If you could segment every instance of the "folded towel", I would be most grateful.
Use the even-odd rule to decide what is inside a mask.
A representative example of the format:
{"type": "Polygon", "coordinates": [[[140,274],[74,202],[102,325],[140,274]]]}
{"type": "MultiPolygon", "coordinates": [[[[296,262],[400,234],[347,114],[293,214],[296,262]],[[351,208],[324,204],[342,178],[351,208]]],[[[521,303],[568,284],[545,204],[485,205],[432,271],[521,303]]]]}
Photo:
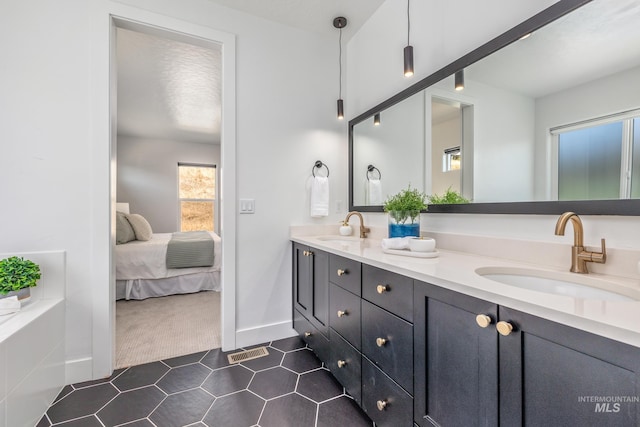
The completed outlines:
{"type": "Polygon", "coordinates": [[[381,245],[383,249],[409,249],[409,240],[417,238],[414,236],[408,236],[406,237],[402,237],[386,238],[381,240],[381,245]]]}
{"type": "Polygon", "coordinates": [[[7,298],[0,299],[0,315],[4,315],[13,313],[19,311],[21,307],[21,304],[17,297],[18,296],[5,297],[7,298]]]}
{"type": "Polygon", "coordinates": [[[382,192],[381,181],[378,179],[368,179],[367,182],[366,191],[368,198],[368,205],[383,205],[382,192]]]}
{"type": "Polygon", "coordinates": [[[311,184],[310,205],[310,215],[313,217],[317,217],[328,216],[329,212],[329,186],[328,177],[315,176],[311,184]]]}

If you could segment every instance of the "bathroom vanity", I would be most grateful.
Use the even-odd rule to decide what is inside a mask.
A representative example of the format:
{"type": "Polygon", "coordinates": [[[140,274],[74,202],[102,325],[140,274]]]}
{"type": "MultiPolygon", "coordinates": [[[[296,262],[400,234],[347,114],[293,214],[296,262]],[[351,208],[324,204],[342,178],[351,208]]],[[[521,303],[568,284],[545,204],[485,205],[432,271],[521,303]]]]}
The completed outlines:
{"type": "Polygon", "coordinates": [[[519,267],[517,263],[474,255],[441,250],[438,258],[422,259],[385,254],[376,239],[334,239],[321,237],[293,237],[293,323],[296,330],[354,399],[378,426],[513,426],[523,425],[602,426],[638,426],[640,421],[640,328],[638,320],[639,301],[607,301],[551,296],[494,282],[476,273],[483,266],[519,267]]]}

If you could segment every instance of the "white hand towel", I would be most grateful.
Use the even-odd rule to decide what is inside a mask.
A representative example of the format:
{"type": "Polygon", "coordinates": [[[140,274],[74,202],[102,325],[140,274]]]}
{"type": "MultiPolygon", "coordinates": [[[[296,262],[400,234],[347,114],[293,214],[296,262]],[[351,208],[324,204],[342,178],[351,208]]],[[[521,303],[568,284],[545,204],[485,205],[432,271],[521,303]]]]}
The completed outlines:
{"type": "Polygon", "coordinates": [[[383,249],[409,249],[409,240],[417,238],[414,236],[409,236],[407,237],[403,237],[385,238],[381,240],[381,245],[383,249]]]}
{"type": "Polygon", "coordinates": [[[378,179],[368,179],[367,183],[368,205],[382,205],[383,203],[382,196],[382,192],[381,181],[378,179]]]}
{"type": "Polygon", "coordinates": [[[6,298],[0,299],[0,315],[5,315],[9,314],[14,313],[20,310],[21,304],[17,297],[18,296],[12,296],[6,298]]]}
{"type": "Polygon", "coordinates": [[[310,204],[310,215],[313,217],[319,217],[328,216],[329,212],[329,184],[328,177],[317,176],[313,178],[311,185],[310,204]]]}

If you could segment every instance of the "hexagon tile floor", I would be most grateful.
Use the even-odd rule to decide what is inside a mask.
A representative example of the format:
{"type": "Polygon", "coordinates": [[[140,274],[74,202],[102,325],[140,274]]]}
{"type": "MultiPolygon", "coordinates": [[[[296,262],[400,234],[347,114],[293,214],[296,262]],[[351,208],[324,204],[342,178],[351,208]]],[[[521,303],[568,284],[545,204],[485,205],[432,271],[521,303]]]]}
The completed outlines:
{"type": "Polygon", "coordinates": [[[268,343],[269,356],[230,365],[227,360],[227,354],[217,349],[118,370],[110,378],[65,386],[60,394],[36,427],[62,426],[67,427],[113,427],[117,426],[138,427],[302,427],[373,426],[371,422],[317,358],[297,336],[268,343]]]}

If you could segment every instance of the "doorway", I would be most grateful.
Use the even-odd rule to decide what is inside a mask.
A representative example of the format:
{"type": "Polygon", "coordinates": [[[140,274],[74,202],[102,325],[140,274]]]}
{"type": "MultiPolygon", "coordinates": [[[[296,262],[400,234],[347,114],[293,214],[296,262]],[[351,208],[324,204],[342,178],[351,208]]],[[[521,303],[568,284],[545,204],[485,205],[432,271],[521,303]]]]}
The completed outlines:
{"type": "MultiPolygon", "coordinates": [[[[143,18],[132,16],[125,18],[112,16],[111,22],[110,51],[110,102],[111,106],[110,123],[116,123],[118,117],[114,107],[117,96],[117,82],[115,78],[116,53],[115,46],[117,29],[125,29],[163,36],[200,46],[213,43],[224,47],[222,55],[221,71],[225,76],[225,80],[222,84],[221,108],[225,113],[220,125],[220,200],[221,206],[219,210],[220,233],[226,237],[222,244],[221,259],[222,266],[221,281],[224,285],[221,294],[222,348],[226,350],[235,348],[235,221],[233,204],[222,204],[223,196],[230,200],[235,200],[236,183],[233,171],[235,163],[235,43],[234,36],[206,28],[161,16],[153,15],[145,12],[143,18]]],[[[115,282],[114,246],[113,237],[111,238],[110,303],[99,304],[94,317],[98,322],[94,323],[94,330],[110,330],[111,358],[94,358],[94,372],[110,371],[115,365],[115,299],[113,290],[115,282]],[[108,306],[108,326],[102,315],[108,306]]],[[[117,145],[115,129],[112,124],[111,141],[111,175],[110,190],[112,219],[115,212],[115,198],[118,189],[115,182],[116,170],[115,154],[117,145]]]]}

